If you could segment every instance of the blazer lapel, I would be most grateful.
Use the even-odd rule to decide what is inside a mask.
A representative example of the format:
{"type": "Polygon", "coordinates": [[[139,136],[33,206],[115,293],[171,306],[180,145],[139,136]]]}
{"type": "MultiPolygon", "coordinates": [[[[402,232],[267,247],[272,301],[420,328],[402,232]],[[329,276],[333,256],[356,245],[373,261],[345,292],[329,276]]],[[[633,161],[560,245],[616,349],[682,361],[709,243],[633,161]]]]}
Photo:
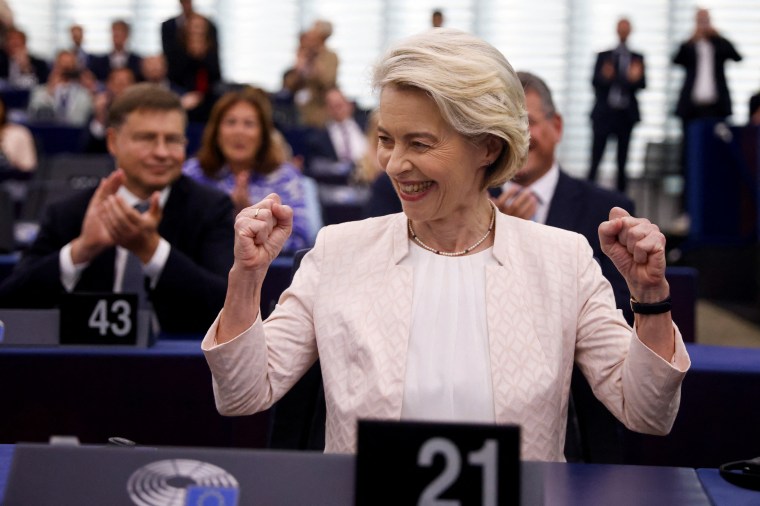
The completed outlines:
{"type": "Polygon", "coordinates": [[[531,317],[543,303],[540,291],[530,281],[541,277],[540,273],[534,272],[536,264],[523,260],[532,258],[534,243],[519,236],[524,232],[516,227],[515,219],[499,214],[493,253],[500,265],[488,267],[486,282],[486,301],[495,414],[497,422],[519,422],[524,421],[530,403],[536,396],[535,390],[543,384],[545,357],[539,337],[541,331],[537,327],[540,323],[531,317]]]}

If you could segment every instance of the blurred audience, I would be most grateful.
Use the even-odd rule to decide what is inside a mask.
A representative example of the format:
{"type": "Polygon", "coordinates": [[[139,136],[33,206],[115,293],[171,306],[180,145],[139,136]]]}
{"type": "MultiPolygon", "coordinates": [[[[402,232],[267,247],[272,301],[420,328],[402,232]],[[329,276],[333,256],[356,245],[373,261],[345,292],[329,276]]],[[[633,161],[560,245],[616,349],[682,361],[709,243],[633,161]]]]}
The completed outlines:
{"type": "Polygon", "coordinates": [[[38,121],[55,121],[76,126],[84,126],[90,118],[93,107],[91,92],[82,84],[75,54],[67,50],[63,50],[58,53],[47,83],[38,85],[32,90],[28,108],[28,114],[30,119],[38,121]]]}
{"type": "Polygon", "coordinates": [[[327,90],[336,86],[339,61],[337,54],[327,47],[326,42],[333,32],[332,24],[325,20],[316,20],[310,29],[301,34],[300,43],[297,53],[295,67],[299,77],[299,90],[295,98],[300,110],[303,123],[307,125],[320,127],[324,125],[327,119],[325,96],[327,90]]]}
{"type": "MultiPolygon", "coordinates": [[[[193,10],[192,0],[180,0],[181,13],[177,16],[164,21],[161,25],[161,36],[163,53],[168,58],[170,67],[169,73],[173,74],[173,69],[171,68],[174,63],[173,59],[176,54],[184,52],[184,40],[186,36],[182,33],[185,29],[187,21],[194,16],[201,16],[193,10]]],[[[209,38],[215,47],[218,43],[216,26],[210,20],[206,19],[208,24],[209,38]]]]}
{"type": "Polygon", "coordinates": [[[356,111],[354,104],[346,98],[338,88],[334,87],[326,91],[325,96],[326,109],[328,118],[324,127],[313,130],[307,138],[307,169],[317,159],[354,164],[362,159],[367,149],[367,141],[363,127],[360,122],[364,123],[363,117],[355,115],[356,111]]]}
{"type": "Polygon", "coordinates": [[[114,100],[118,97],[128,88],[135,83],[135,77],[131,70],[126,67],[112,69],[106,81],[104,89],[96,94],[93,101],[93,115],[89,125],[89,134],[86,149],[87,152],[94,153],[108,153],[106,142],[106,129],[108,125],[108,112],[114,100]]]}
{"type": "Polygon", "coordinates": [[[367,123],[365,129],[365,142],[366,148],[362,157],[357,160],[352,180],[356,183],[363,185],[371,185],[384,171],[377,158],[378,136],[378,115],[377,111],[373,111],[368,117],[367,123]]]}
{"type": "Polygon", "coordinates": [[[118,168],[102,181],[96,189],[90,189],[54,203],[46,210],[38,237],[11,274],[0,286],[0,307],[55,307],[66,292],[101,292],[136,293],[143,304],[152,305],[162,330],[171,333],[198,333],[208,326],[223,304],[227,276],[233,260],[233,209],[228,197],[216,190],[199,185],[180,173],[185,155],[186,116],[176,95],[158,86],[146,83],[132,86],[114,101],[109,111],[108,146],[118,168]]]}
{"type": "Polygon", "coordinates": [[[248,87],[237,91],[230,92],[221,97],[214,107],[204,132],[201,146],[196,157],[186,161],[183,172],[196,181],[216,187],[229,194],[237,212],[273,193],[280,194],[283,203],[292,207],[294,211],[293,231],[284,248],[285,253],[292,253],[299,249],[310,246],[315,232],[311,230],[304,190],[303,176],[298,169],[284,161],[283,146],[274,139],[274,128],[271,116],[271,107],[264,91],[248,87]]]}
{"type": "Polygon", "coordinates": [[[204,122],[208,119],[211,108],[215,100],[215,88],[222,80],[218,48],[215,39],[212,35],[210,22],[204,17],[198,14],[192,14],[185,22],[183,28],[179,32],[182,37],[180,49],[171,54],[167,53],[169,65],[169,72],[168,77],[172,84],[185,90],[187,94],[183,96],[183,105],[188,112],[191,121],[204,122]]]}
{"type": "Polygon", "coordinates": [[[30,175],[37,165],[37,158],[34,140],[30,131],[25,126],[9,122],[7,118],[7,110],[1,97],[0,99],[0,180],[21,178],[25,175],[30,175]]]}
{"type": "Polygon", "coordinates": [[[4,79],[9,87],[20,89],[30,89],[39,84],[44,83],[48,80],[49,72],[49,64],[42,59],[29,54],[27,47],[27,38],[26,33],[18,29],[12,28],[6,33],[4,51],[0,53],[0,79],[4,79]]]}
{"type": "Polygon", "coordinates": [[[70,27],[69,31],[72,44],[70,50],[76,55],[78,64],[80,70],[88,69],[90,64],[91,56],[83,47],[84,31],[83,26],[75,24],[70,27]]]}
{"type": "Polygon", "coordinates": [[[111,23],[112,45],[112,49],[109,53],[91,58],[89,68],[100,82],[105,82],[111,70],[122,68],[130,68],[137,81],[141,80],[141,70],[140,65],[141,57],[128,49],[128,41],[130,33],[130,26],[125,20],[116,20],[111,23]]]}

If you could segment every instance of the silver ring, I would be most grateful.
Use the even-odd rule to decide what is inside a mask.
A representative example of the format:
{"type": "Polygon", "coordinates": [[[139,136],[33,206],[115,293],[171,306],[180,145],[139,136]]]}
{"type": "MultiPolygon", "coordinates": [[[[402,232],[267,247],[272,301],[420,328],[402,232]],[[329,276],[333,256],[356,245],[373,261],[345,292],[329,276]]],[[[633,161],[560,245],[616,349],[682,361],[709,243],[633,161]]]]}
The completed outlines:
{"type": "Polygon", "coordinates": [[[254,214],[254,218],[257,218],[258,214],[259,214],[260,208],[256,208],[256,210],[254,214]]]}

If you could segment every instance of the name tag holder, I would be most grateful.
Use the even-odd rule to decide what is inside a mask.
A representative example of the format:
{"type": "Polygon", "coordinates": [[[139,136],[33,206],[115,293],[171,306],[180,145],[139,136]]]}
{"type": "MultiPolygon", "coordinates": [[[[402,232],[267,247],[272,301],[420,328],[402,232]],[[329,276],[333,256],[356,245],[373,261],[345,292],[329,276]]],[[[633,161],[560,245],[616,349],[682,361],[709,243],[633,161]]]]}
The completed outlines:
{"type": "Polygon", "coordinates": [[[518,426],[410,422],[370,421],[360,420],[358,428],[358,447],[356,469],[356,506],[404,505],[425,506],[481,505],[486,506],[520,506],[520,481],[519,430],[518,426]]]}
{"type": "Polygon", "coordinates": [[[114,345],[147,347],[150,343],[150,331],[151,315],[149,311],[139,311],[138,306],[138,298],[136,294],[122,293],[70,293],[63,296],[60,303],[59,344],[64,345],[114,345]]]}

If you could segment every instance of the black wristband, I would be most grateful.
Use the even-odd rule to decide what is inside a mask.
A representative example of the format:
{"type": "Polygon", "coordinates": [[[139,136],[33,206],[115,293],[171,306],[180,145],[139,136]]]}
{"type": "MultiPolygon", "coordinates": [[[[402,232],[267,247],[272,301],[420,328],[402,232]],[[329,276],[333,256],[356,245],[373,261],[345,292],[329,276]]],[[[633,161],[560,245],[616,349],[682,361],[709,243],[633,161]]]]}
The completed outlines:
{"type": "Polygon", "coordinates": [[[639,302],[631,296],[630,303],[632,311],[637,314],[652,315],[665,313],[671,311],[671,298],[669,294],[667,298],[659,302],[653,303],[645,303],[639,302]]]}

